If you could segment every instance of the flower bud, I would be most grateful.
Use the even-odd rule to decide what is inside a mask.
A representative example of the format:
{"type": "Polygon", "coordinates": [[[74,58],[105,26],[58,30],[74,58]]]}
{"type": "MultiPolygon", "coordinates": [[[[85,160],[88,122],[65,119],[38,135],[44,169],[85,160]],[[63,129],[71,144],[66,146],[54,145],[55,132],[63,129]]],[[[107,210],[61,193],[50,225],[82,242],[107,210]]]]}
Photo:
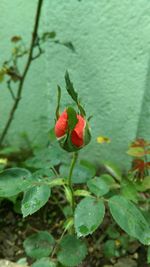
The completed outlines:
{"type": "Polygon", "coordinates": [[[68,115],[66,109],[59,117],[56,123],[55,128],[55,134],[62,148],[69,152],[77,151],[86,145],[90,142],[91,136],[89,128],[88,123],[85,118],[80,115],[77,114],[76,116],[77,118],[77,122],[75,126],[72,131],[69,128],[68,119],[68,115]]]}

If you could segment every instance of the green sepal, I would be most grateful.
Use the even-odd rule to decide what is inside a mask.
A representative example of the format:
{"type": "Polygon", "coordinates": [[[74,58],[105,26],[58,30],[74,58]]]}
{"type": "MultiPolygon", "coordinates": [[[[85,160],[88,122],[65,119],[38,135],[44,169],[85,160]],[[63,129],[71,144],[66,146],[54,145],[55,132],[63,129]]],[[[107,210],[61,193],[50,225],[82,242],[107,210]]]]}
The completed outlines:
{"type": "Polygon", "coordinates": [[[66,71],[65,76],[66,88],[68,93],[71,97],[77,104],[78,101],[78,95],[74,88],[73,84],[70,79],[68,71],[66,71]]]}
{"type": "Polygon", "coordinates": [[[77,114],[75,110],[73,109],[75,108],[69,107],[68,107],[66,111],[67,111],[68,119],[68,125],[69,131],[72,131],[75,127],[78,121],[77,116],[77,114]]]}
{"type": "Polygon", "coordinates": [[[86,197],[91,196],[91,192],[90,192],[86,190],[80,189],[76,189],[78,190],[74,191],[74,195],[77,196],[86,197]]]}
{"type": "Polygon", "coordinates": [[[88,144],[91,140],[91,133],[90,128],[88,122],[86,122],[86,124],[84,132],[84,146],[88,144]]]}
{"type": "Polygon", "coordinates": [[[79,147],[77,147],[72,144],[71,137],[71,133],[66,134],[65,136],[59,139],[60,146],[65,150],[69,152],[73,152],[77,151],[81,149],[89,143],[91,139],[91,135],[89,126],[87,122],[86,121],[86,126],[85,126],[83,139],[84,143],[83,146],[79,147]]]}
{"type": "Polygon", "coordinates": [[[74,88],[73,84],[70,79],[68,71],[67,70],[65,76],[66,88],[68,93],[75,102],[77,105],[80,111],[80,113],[84,118],[86,115],[86,113],[84,109],[81,105],[78,98],[78,95],[74,88]]]}
{"type": "MultiPolygon", "coordinates": [[[[61,178],[54,178],[52,181],[48,182],[45,183],[46,184],[50,186],[50,188],[57,186],[60,186],[65,184],[65,179],[61,178]]],[[[44,181],[43,183],[44,185],[44,181]]]]}
{"type": "Polygon", "coordinates": [[[59,116],[60,100],[61,100],[61,89],[59,85],[57,87],[58,93],[57,97],[57,101],[56,114],[56,120],[58,120],[59,116]]]}
{"type": "Polygon", "coordinates": [[[71,141],[71,134],[66,135],[63,139],[64,140],[61,139],[59,140],[60,144],[61,147],[68,152],[74,152],[79,150],[83,147],[79,147],[79,148],[74,146],[71,141]]]}

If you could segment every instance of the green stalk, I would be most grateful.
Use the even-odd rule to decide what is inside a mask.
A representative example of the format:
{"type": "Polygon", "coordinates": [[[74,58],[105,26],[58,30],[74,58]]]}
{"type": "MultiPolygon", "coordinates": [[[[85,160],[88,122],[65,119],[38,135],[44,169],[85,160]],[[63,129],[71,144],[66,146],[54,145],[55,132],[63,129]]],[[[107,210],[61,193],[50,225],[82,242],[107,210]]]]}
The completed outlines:
{"type": "Polygon", "coordinates": [[[75,201],[73,188],[72,183],[72,175],[74,167],[76,163],[78,157],[78,153],[77,152],[73,152],[73,157],[70,167],[69,175],[68,176],[68,186],[71,192],[72,204],[71,202],[72,213],[74,213],[75,205],[75,201]]]}

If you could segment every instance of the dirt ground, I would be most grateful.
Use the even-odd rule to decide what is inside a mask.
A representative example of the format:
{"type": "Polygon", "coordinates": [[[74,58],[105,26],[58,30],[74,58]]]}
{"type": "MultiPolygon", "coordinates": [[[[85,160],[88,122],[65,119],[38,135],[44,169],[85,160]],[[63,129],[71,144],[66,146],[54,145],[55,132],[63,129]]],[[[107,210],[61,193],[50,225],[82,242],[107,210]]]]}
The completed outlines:
{"type": "MultiPolygon", "coordinates": [[[[15,262],[21,258],[26,257],[23,247],[23,240],[28,236],[40,230],[46,230],[50,232],[57,239],[61,233],[60,230],[60,226],[63,221],[61,215],[59,217],[60,212],[58,207],[56,205],[52,205],[48,203],[39,211],[33,215],[23,219],[21,215],[14,212],[12,203],[7,201],[3,201],[0,206],[0,259],[6,259],[15,262]],[[52,223],[55,222],[55,224],[52,223]]],[[[108,260],[104,256],[102,250],[102,244],[97,242],[96,241],[102,233],[101,230],[97,230],[94,235],[87,238],[87,240],[89,247],[89,253],[87,257],[80,267],[112,267],[110,266],[119,267],[146,267],[150,266],[150,265],[146,264],[146,251],[144,247],[138,244],[134,244],[132,251],[123,257],[119,258],[112,258],[108,260]]],[[[32,262],[31,259],[28,259],[29,266],[32,262]]],[[[109,222],[105,221],[103,225],[104,226],[109,222]]],[[[3,266],[0,265],[0,267],[5,267],[3,266]]]]}

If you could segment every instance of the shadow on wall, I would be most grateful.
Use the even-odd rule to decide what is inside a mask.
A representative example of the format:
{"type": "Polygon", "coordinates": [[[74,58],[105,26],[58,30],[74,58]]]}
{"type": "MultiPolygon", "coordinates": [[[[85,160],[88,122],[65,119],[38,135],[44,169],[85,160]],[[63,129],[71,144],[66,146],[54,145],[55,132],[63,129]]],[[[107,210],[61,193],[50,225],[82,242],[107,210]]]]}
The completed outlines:
{"type": "Polygon", "coordinates": [[[137,132],[136,137],[142,137],[146,139],[150,140],[150,134],[148,124],[149,126],[150,120],[150,55],[149,57],[147,71],[147,73],[145,83],[145,87],[143,96],[143,100],[141,104],[141,108],[139,120],[137,127],[137,132]]]}

